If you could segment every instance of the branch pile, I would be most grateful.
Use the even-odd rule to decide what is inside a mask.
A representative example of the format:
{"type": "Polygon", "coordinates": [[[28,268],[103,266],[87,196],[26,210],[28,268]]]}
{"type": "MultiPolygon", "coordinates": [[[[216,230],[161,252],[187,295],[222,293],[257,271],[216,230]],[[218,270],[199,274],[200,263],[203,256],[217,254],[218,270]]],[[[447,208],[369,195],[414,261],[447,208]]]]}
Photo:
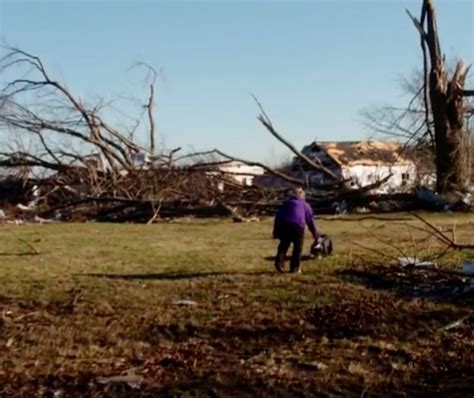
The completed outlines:
{"type": "Polygon", "coordinates": [[[146,64],[136,65],[147,70],[149,95],[144,103],[138,101],[139,115],[135,118],[128,117],[129,123],[108,122],[114,102],[102,100],[90,105],[64,84],[54,79],[46,69],[40,58],[18,49],[8,49],[2,59],[0,71],[6,82],[0,90],[0,169],[13,171],[17,182],[12,185],[4,181],[3,202],[17,204],[23,218],[27,214],[42,219],[110,221],[115,222],[153,222],[159,218],[187,216],[232,216],[239,221],[256,214],[272,214],[285,195],[284,189],[262,188],[240,184],[234,176],[220,167],[233,161],[259,167],[289,184],[304,185],[308,190],[308,200],[321,212],[332,212],[335,202],[346,201],[350,208],[362,206],[369,207],[371,201],[395,200],[402,208],[413,205],[414,195],[383,196],[369,195],[370,191],[384,183],[390,176],[375,183],[355,190],[347,187],[346,182],[316,159],[310,158],[301,152],[277,130],[259,102],[255,100],[261,112],[257,119],[271,135],[284,145],[309,169],[324,174],[326,185],[309,186],[304,177],[274,169],[261,163],[233,157],[219,150],[181,154],[181,148],[156,151],[157,124],[154,120],[156,72],[146,64]],[[148,143],[140,142],[139,137],[147,137],[148,143]]]}
{"type": "Polygon", "coordinates": [[[234,214],[238,211],[226,203],[233,202],[255,204],[261,200],[268,201],[271,197],[271,192],[253,188],[244,189],[231,178],[216,172],[211,172],[209,168],[189,167],[155,168],[147,170],[133,170],[118,176],[114,179],[107,173],[100,173],[92,177],[87,170],[81,169],[69,170],[64,173],[59,173],[43,181],[42,188],[44,194],[36,200],[39,204],[37,211],[42,218],[60,218],[79,220],[83,219],[101,221],[126,222],[153,222],[157,217],[206,216],[225,216],[234,214]]]}

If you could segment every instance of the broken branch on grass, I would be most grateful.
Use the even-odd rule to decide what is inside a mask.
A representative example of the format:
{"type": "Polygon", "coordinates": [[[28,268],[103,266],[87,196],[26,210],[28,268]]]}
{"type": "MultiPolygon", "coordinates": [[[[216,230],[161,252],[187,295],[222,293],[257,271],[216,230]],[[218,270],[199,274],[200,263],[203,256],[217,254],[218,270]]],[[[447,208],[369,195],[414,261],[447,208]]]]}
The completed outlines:
{"type": "Polygon", "coordinates": [[[162,206],[162,200],[160,199],[157,206],[155,211],[153,215],[147,223],[148,224],[153,224],[159,216],[160,211],[162,206]]]}
{"type": "Polygon", "coordinates": [[[446,235],[442,230],[426,220],[419,215],[415,213],[411,213],[414,217],[420,221],[428,228],[427,232],[431,232],[433,236],[447,245],[448,249],[461,250],[459,251],[468,250],[474,250],[474,244],[461,244],[456,242],[451,238],[446,235]]]}
{"type": "Polygon", "coordinates": [[[361,223],[360,225],[366,230],[366,232],[379,242],[392,248],[396,251],[402,256],[400,257],[407,257],[406,253],[395,244],[391,242],[383,240],[380,236],[376,234],[370,229],[365,226],[361,223]]]}
{"type": "Polygon", "coordinates": [[[28,247],[29,247],[32,253],[33,254],[37,255],[40,254],[39,252],[34,246],[23,239],[19,239],[19,241],[26,245],[28,247]]]}
{"type": "Polygon", "coordinates": [[[384,258],[390,259],[396,261],[397,263],[399,262],[399,258],[390,254],[389,254],[386,252],[382,251],[369,247],[366,246],[358,242],[351,242],[352,244],[372,253],[377,254],[384,258]]]}
{"type": "Polygon", "coordinates": [[[19,239],[17,240],[27,246],[30,250],[29,251],[21,252],[0,252],[0,256],[28,256],[39,255],[40,253],[33,245],[23,239],[19,239]]]}
{"type": "MultiPolygon", "coordinates": [[[[394,260],[398,263],[412,259],[417,268],[428,268],[424,262],[431,262],[430,267],[435,264],[433,262],[442,258],[452,249],[461,250],[474,248],[474,245],[465,245],[457,244],[454,239],[451,239],[438,228],[425,220],[417,214],[413,212],[413,216],[424,223],[429,228],[421,228],[415,225],[404,224],[406,225],[413,252],[411,256],[406,254],[402,247],[398,244],[384,239],[362,224],[361,225],[366,231],[368,235],[372,236],[375,240],[394,250],[399,256],[392,255],[388,252],[366,247],[358,243],[352,243],[368,251],[378,254],[383,257],[394,260]],[[419,244],[428,242],[433,237],[444,243],[446,247],[436,254],[425,255],[420,259],[420,251],[419,244]],[[417,241],[412,234],[412,230],[419,230],[427,235],[417,241]]],[[[455,236],[454,231],[452,236],[455,236]]]]}

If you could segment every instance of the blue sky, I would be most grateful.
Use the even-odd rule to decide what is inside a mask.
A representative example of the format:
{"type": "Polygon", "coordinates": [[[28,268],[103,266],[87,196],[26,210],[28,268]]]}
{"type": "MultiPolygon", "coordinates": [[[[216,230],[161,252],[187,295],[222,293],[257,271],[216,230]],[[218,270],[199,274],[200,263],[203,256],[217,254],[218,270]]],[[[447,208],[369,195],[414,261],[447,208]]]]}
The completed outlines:
{"type": "MultiPolygon", "coordinates": [[[[100,97],[108,99],[148,95],[142,74],[130,66],[142,60],[160,70],[157,92],[157,126],[160,140],[168,147],[184,146],[202,150],[216,147],[243,157],[273,162],[283,156],[285,150],[269,136],[256,120],[258,110],[249,93],[253,93],[259,98],[278,129],[300,147],[316,138],[322,140],[346,140],[366,138],[370,133],[360,120],[359,110],[374,104],[402,104],[407,100],[401,89],[401,77],[411,75],[421,62],[418,36],[404,9],[409,8],[416,16],[420,12],[421,0],[409,0],[255,1],[44,1],[0,0],[0,34],[3,42],[41,56],[53,74],[67,82],[70,89],[90,101],[100,97]]],[[[462,57],[469,63],[474,62],[474,0],[436,0],[442,48],[448,59],[462,57]]],[[[113,104],[111,116],[118,124],[123,117],[117,109],[131,115],[138,111],[132,103],[122,100],[113,104]]]]}

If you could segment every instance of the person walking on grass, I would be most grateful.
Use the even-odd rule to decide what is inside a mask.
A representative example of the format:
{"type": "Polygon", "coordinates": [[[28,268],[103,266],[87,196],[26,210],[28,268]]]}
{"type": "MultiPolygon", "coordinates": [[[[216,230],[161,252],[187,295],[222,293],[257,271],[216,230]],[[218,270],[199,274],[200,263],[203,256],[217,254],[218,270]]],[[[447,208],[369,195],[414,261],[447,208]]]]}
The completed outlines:
{"type": "Polygon", "coordinates": [[[316,242],[320,238],[313,219],[313,211],[310,205],[305,199],[305,193],[302,187],[297,187],[292,190],[290,197],[283,202],[276,214],[274,223],[273,234],[273,239],[279,239],[279,243],[275,263],[275,268],[280,273],[284,272],[284,265],[286,254],[291,244],[293,244],[293,249],[290,264],[290,273],[301,273],[300,265],[303,246],[305,228],[306,224],[316,242]]]}

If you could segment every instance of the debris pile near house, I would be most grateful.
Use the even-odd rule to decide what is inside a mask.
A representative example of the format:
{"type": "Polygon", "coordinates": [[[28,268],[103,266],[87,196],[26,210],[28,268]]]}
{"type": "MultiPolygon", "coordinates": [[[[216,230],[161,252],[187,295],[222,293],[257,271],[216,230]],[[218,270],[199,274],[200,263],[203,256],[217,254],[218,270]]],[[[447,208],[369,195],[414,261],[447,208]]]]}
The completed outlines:
{"type": "Polygon", "coordinates": [[[286,194],[287,188],[296,184],[306,186],[308,200],[319,213],[380,212],[415,209],[420,206],[443,210],[464,210],[473,206],[466,198],[439,198],[426,192],[414,194],[415,162],[401,153],[399,144],[378,141],[335,143],[313,143],[300,151],[278,132],[257,100],[261,113],[257,118],[268,132],[296,156],[289,170],[275,170],[264,164],[233,157],[218,150],[181,155],[180,148],[157,151],[154,112],[154,90],[157,73],[145,65],[149,78],[149,96],[142,107],[147,111],[140,115],[133,126],[119,123],[108,124],[104,103],[90,104],[74,94],[66,85],[53,78],[40,58],[18,49],[9,49],[2,58],[5,70],[19,77],[0,85],[0,127],[6,142],[0,142],[0,196],[1,220],[13,222],[20,220],[31,222],[75,221],[146,222],[182,216],[230,216],[236,221],[250,221],[260,214],[272,214],[286,194]],[[134,139],[139,130],[149,140],[146,148],[134,139]],[[9,179],[2,178],[2,170],[8,171],[9,179]],[[145,128],[142,117],[148,122],[145,128]],[[30,98],[42,98],[32,102],[30,98]]]}
{"type": "Polygon", "coordinates": [[[228,216],[237,214],[237,208],[245,209],[245,213],[254,213],[253,208],[261,202],[268,203],[278,199],[278,195],[271,190],[249,186],[243,186],[225,174],[211,173],[208,168],[162,168],[143,170],[134,170],[113,176],[106,172],[97,172],[92,176],[89,169],[81,168],[73,168],[60,172],[42,180],[28,181],[24,184],[30,188],[10,202],[4,201],[4,207],[7,218],[27,220],[34,223],[38,220],[73,221],[146,222],[151,222],[159,218],[168,218],[188,216],[208,217],[217,216],[228,216]]]}
{"type": "MultiPolygon", "coordinates": [[[[317,169],[312,175],[326,175],[323,179],[307,181],[309,175],[274,170],[262,164],[234,158],[217,150],[200,153],[192,153],[173,159],[179,148],[166,155],[143,156],[141,161],[135,155],[132,163],[122,167],[111,167],[98,156],[80,158],[81,162],[62,164],[45,178],[33,179],[12,175],[0,181],[0,200],[2,204],[1,222],[32,222],[43,223],[65,221],[149,222],[180,217],[202,217],[231,216],[235,222],[257,221],[259,215],[272,215],[287,194],[289,185],[298,184],[306,186],[307,199],[319,214],[333,214],[406,211],[422,209],[437,211],[469,211],[473,207],[472,193],[439,195],[425,188],[392,193],[379,189],[390,180],[392,174],[386,174],[363,185],[350,184],[351,177],[344,179],[339,168],[333,167],[328,172],[317,169]],[[269,174],[279,184],[274,185],[262,183],[269,174]],[[333,173],[336,178],[329,178],[333,173]]],[[[9,170],[23,169],[25,160],[17,157],[7,163],[9,170]]],[[[294,163],[300,162],[306,156],[298,154],[294,163]]],[[[329,163],[323,159],[316,166],[329,163]]],[[[318,161],[314,156],[312,162],[318,161]]]]}
{"type": "MultiPolygon", "coordinates": [[[[220,173],[207,167],[182,167],[133,170],[116,175],[94,171],[83,168],[70,168],[41,180],[27,180],[8,185],[16,188],[2,190],[2,222],[32,222],[43,223],[64,221],[149,222],[180,217],[205,217],[228,216],[239,222],[256,221],[260,215],[273,215],[288,190],[242,184],[226,173],[220,173]]],[[[467,197],[442,198],[425,190],[421,192],[389,194],[372,194],[369,186],[357,189],[336,186],[323,190],[308,188],[307,199],[319,214],[367,213],[372,212],[380,213],[421,209],[451,211],[469,211],[472,207],[472,202],[468,202],[467,197]]]]}

